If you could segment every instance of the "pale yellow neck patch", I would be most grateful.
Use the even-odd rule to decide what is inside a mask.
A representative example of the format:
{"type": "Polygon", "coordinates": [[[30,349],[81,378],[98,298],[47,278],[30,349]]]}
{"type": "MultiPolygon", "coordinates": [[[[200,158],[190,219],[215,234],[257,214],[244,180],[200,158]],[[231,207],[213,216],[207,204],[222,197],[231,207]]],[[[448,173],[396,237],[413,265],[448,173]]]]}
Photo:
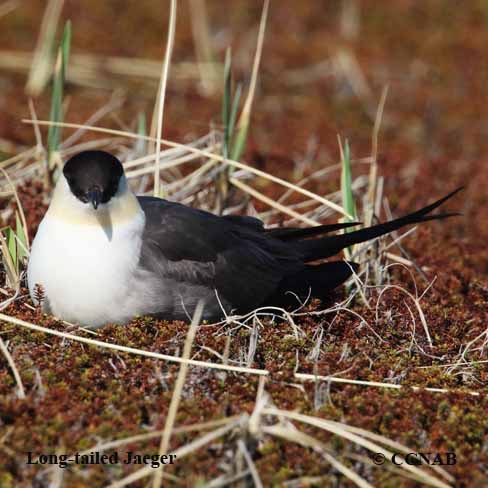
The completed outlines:
{"type": "Polygon", "coordinates": [[[127,223],[144,213],[136,197],[128,187],[124,175],[121,179],[117,193],[107,204],[100,204],[96,211],[90,204],[85,204],[77,199],[71,192],[68,184],[63,175],[61,175],[54,191],[52,200],[48,209],[46,217],[63,221],[72,225],[91,226],[100,226],[107,229],[111,229],[115,226],[127,223]]]}

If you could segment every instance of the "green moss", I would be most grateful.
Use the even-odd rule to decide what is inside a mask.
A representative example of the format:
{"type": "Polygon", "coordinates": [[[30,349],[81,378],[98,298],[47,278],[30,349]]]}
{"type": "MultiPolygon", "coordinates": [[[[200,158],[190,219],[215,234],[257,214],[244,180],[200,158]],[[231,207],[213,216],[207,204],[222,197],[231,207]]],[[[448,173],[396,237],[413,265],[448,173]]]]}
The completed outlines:
{"type": "Polygon", "coordinates": [[[9,473],[0,473],[0,486],[3,488],[13,488],[18,485],[16,483],[13,475],[9,473]]]}

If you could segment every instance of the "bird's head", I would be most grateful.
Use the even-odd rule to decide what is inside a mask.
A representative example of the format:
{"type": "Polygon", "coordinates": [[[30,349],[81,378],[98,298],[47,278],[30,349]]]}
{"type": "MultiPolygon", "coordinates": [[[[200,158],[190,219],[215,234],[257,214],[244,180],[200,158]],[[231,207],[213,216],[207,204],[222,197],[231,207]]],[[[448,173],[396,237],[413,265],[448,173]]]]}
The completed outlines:
{"type": "Polygon", "coordinates": [[[63,221],[69,225],[96,226],[103,228],[107,235],[111,235],[112,229],[121,224],[126,224],[145,221],[144,213],[136,197],[129,187],[121,162],[115,156],[103,151],[84,151],[74,156],[67,161],[59,178],[47,213],[48,217],[63,221]]]}
{"type": "Polygon", "coordinates": [[[116,157],[104,151],[84,151],[74,156],[67,161],[63,169],[63,174],[71,192],[74,197],[85,205],[90,205],[96,210],[102,205],[109,203],[112,198],[117,194],[121,185],[125,185],[125,179],[122,165],[116,157]]]}

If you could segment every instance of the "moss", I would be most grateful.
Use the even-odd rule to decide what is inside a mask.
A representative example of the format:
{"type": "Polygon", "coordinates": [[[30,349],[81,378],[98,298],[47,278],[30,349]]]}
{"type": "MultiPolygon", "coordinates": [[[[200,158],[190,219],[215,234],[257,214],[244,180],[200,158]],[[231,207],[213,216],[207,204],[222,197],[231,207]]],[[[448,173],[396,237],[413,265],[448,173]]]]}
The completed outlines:
{"type": "Polygon", "coordinates": [[[9,473],[1,473],[0,476],[0,486],[2,486],[2,488],[14,488],[16,485],[15,479],[13,475],[9,473]]]}

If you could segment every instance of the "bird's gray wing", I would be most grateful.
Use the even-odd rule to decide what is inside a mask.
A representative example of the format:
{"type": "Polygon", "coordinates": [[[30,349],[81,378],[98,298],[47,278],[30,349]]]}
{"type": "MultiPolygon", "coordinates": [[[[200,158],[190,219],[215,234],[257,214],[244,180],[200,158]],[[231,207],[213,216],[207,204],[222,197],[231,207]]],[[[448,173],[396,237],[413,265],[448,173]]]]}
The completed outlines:
{"type": "Polygon", "coordinates": [[[283,277],[304,266],[300,255],[290,246],[265,234],[261,221],[252,218],[222,217],[161,199],[138,197],[146,216],[146,221],[141,258],[141,265],[147,269],[155,270],[164,279],[170,279],[183,286],[188,294],[204,294],[204,290],[217,291],[219,298],[236,310],[247,311],[259,305],[276,290],[283,277]]]}

